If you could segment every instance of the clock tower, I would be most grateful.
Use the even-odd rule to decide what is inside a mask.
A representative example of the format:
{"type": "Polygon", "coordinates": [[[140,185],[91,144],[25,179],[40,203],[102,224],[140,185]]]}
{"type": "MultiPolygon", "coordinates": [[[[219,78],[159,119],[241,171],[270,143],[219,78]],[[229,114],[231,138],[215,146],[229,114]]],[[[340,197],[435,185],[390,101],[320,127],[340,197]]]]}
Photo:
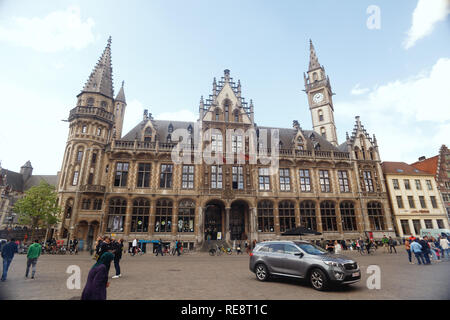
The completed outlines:
{"type": "Polygon", "coordinates": [[[312,118],[313,130],[322,136],[331,143],[336,146],[338,145],[337,139],[336,128],[334,118],[334,111],[332,99],[333,94],[330,83],[329,78],[325,73],[325,68],[319,64],[315,49],[310,39],[310,60],[307,74],[304,73],[305,88],[308,98],[308,102],[310,109],[312,118]]]}

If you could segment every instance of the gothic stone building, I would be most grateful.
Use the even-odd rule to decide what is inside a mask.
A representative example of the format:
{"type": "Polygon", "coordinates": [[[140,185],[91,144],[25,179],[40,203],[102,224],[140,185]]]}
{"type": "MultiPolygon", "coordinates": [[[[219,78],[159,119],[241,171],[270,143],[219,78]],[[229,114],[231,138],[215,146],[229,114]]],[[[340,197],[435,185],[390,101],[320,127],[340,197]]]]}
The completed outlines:
{"type": "Polygon", "coordinates": [[[123,83],[115,99],[113,92],[111,56],[111,40],[108,44],[69,114],[69,133],[61,170],[59,185],[60,204],[65,210],[59,229],[59,238],[76,237],[90,245],[98,234],[124,238],[129,241],[135,238],[145,240],[161,239],[168,240],[180,239],[186,246],[200,248],[206,239],[219,240],[257,240],[280,239],[283,232],[297,226],[305,226],[323,233],[313,239],[356,239],[371,232],[376,239],[386,235],[395,235],[375,136],[370,137],[357,116],[353,132],[342,144],[338,144],[330,82],[323,66],[319,64],[314,47],[310,42],[310,59],[308,71],[304,75],[305,87],[312,118],[313,130],[303,130],[297,121],[293,121],[293,128],[277,128],[261,127],[254,122],[254,106],[241,96],[241,82],[234,82],[227,69],[219,81],[214,80],[210,98],[200,100],[199,119],[195,122],[155,120],[146,109],[142,121],[123,136],[122,129],[126,103],[123,83]],[[172,150],[181,140],[172,136],[177,129],[185,129],[192,136],[201,135],[210,129],[217,129],[200,143],[190,143],[195,154],[209,147],[215,155],[226,152],[227,147],[245,155],[243,163],[225,161],[209,164],[204,161],[192,164],[173,163],[172,150]],[[270,175],[266,164],[251,161],[253,149],[249,148],[249,136],[239,134],[253,128],[258,138],[263,129],[278,129],[280,143],[273,149],[279,152],[279,171],[270,175]],[[227,137],[226,130],[234,129],[237,133],[227,137]]]}

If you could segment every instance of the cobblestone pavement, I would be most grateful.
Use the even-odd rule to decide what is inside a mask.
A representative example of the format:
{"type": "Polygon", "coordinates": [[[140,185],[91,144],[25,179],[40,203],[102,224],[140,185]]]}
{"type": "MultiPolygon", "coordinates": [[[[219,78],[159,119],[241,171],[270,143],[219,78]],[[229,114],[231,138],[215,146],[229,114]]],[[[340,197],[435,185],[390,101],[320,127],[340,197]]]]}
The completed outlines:
{"type": "MultiPolygon", "coordinates": [[[[302,281],[287,279],[275,279],[268,282],[259,282],[248,268],[249,258],[246,254],[238,256],[210,256],[205,253],[191,253],[179,257],[173,256],[157,257],[151,254],[132,257],[126,254],[121,262],[123,276],[119,279],[111,279],[108,291],[108,299],[148,299],[152,300],[163,299],[224,299],[228,300],[255,299],[370,299],[450,299],[450,261],[444,261],[427,266],[409,265],[405,251],[399,248],[399,254],[382,253],[382,248],[372,256],[362,256],[356,252],[345,251],[345,254],[355,259],[361,265],[362,279],[359,283],[346,287],[326,292],[318,292],[302,281]],[[366,285],[368,265],[378,265],[381,269],[381,290],[369,290],[366,285]]],[[[36,279],[25,279],[26,255],[16,255],[11,265],[7,281],[0,283],[0,291],[5,299],[79,299],[90,268],[94,262],[85,252],[78,255],[42,255],[38,261],[36,279]],[[66,283],[69,276],[66,272],[69,265],[78,265],[81,269],[81,290],[68,290],[66,283]]],[[[114,275],[114,267],[112,263],[110,276],[114,275]]]]}

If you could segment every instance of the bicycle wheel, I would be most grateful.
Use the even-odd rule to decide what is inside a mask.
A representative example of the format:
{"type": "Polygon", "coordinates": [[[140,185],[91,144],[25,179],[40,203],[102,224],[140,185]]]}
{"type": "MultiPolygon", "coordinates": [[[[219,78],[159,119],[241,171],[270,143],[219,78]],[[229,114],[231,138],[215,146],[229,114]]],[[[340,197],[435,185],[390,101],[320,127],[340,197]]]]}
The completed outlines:
{"type": "Polygon", "coordinates": [[[210,249],[209,251],[209,255],[212,256],[214,256],[216,254],[216,250],[214,249],[210,249]]]}

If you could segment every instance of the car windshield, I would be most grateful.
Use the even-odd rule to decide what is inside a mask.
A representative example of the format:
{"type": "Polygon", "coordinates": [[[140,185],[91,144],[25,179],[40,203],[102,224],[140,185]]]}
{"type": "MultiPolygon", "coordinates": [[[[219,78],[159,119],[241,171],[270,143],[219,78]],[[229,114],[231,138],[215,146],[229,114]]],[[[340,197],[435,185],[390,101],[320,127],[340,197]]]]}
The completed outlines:
{"type": "Polygon", "coordinates": [[[296,242],[295,244],[299,247],[304,251],[309,254],[314,255],[319,255],[326,254],[327,252],[327,251],[318,246],[313,244],[307,243],[296,242]]]}

